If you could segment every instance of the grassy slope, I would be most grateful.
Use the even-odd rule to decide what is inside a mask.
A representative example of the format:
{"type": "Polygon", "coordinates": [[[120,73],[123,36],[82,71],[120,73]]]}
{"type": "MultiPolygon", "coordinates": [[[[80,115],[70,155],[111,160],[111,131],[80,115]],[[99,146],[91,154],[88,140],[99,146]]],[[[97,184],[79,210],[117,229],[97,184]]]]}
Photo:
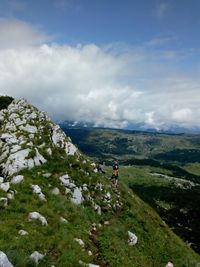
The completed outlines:
{"type": "Polygon", "coordinates": [[[105,229],[98,239],[105,262],[105,266],[135,266],[139,267],[144,266],[164,266],[170,260],[177,266],[195,266],[199,261],[199,257],[192,252],[190,248],[186,247],[180,239],[172,233],[168,227],[153,210],[138,197],[124,186],[122,192],[126,202],[126,206],[123,212],[116,222],[111,228],[105,229]],[[138,244],[134,247],[127,246],[127,240],[123,233],[129,229],[136,233],[138,237],[138,244]]]}
{"type": "MultiPolygon", "coordinates": [[[[99,194],[94,190],[94,185],[99,181],[105,184],[106,188],[114,195],[115,188],[112,189],[109,181],[104,177],[99,174],[92,174],[90,166],[83,164],[72,157],[67,159],[59,157],[48,163],[40,167],[36,167],[30,170],[21,171],[25,176],[25,181],[17,185],[12,185],[12,188],[18,192],[6,208],[1,208],[0,226],[0,250],[4,251],[15,267],[34,266],[33,262],[29,260],[29,255],[36,250],[46,255],[44,259],[40,262],[38,266],[49,266],[53,264],[60,267],[64,266],[73,267],[79,266],[79,259],[87,263],[92,262],[104,266],[115,266],[124,267],[133,266],[140,267],[151,266],[157,267],[164,266],[170,260],[174,262],[176,267],[193,266],[200,262],[200,257],[189,248],[176,236],[171,231],[154,211],[123,184],[120,187],[121,195],[123,203],[123,209],[116,211],[106,211],[100,216],[94,212],[89,203],[85,202],[84,205],[78,206],[74,205],[64,194],[64,190],[57,177],[67,172],[73,179],[78,184],[88,183],[94,194],[99,194]],[[42,226],[38,221],[28,222],[28,214],[33,211],[38,211],[47,218],[48,226],[42,226]],[[47,198],[47,202],[42,202],[37,195],[33,195],[30,184],[38,184],[47,198]],[[135,232],[138,237],[138,244],[134,247],[127,246],[127,230],[135,232]],[[100,227],[91,237],[89,233],[92,223],[101,223],[106,220],[110,221],[110,225],[100,227]],[[86,249],[82,250],[79,245],[74,240],[74,238],[81,238],[86,243],[86,249]],[[51,189],[56,186],[59,188],[62,194],[58,196],[51,195],[51,189]],[[28,231],[29,235],[25,236],[19,236],[17,232],[21,229],[28,231]],[[60,222],[60,216],[66,218],[69,222],[67,225],[60,222]],[[42,177],[42,173],[51,172],[52,176],[48,178],[42,177]],[[87,250],[93,251],[93,256],[88,256],[87,250]],[[85,171],[89,172],[90,176],[85,175],[85,171]]],[[[5,196],[4,192],[0,190],[0,197],[5,196]]]]}
{"type": "Polygon", "coordinates": [[[165,173],[170,176],[170,173],[160,169],[149,167],[134,167],[125,167],[120,169],[121,176],[124,182],[138,194],[141,198],[152,206],[162,217],[174,230],[177,234],[186,240],[193,243],[192,247],[199,252],[199,246],[200,242],[199,235],[200,228],[199,227],[198,219],[200,215],[200,186],[191,187],[189,183],[185,181],[179,180],[172,180],[166,179],[162,177],[151,177],[150,172],[165,173]]]}

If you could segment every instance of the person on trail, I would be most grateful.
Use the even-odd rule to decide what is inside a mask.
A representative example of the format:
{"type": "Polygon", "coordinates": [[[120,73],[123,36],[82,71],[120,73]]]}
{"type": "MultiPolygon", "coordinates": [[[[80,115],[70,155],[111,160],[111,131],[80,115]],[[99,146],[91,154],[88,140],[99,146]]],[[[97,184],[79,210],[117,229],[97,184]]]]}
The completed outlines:
{"type": "Polygon", "coordinates": [[[105,162],[102,161],[98,166],[98,172],[105,174],[106,173],[104,169],[105,167],[105,162]]]}
{"type": "Polygon", "coordinates": [[[116,186],[118,182],[119,169],[119,166],[117,161],[115,161],[113,165],[113,170],[112,179],[114,179],[114,182],[116,186]]]}

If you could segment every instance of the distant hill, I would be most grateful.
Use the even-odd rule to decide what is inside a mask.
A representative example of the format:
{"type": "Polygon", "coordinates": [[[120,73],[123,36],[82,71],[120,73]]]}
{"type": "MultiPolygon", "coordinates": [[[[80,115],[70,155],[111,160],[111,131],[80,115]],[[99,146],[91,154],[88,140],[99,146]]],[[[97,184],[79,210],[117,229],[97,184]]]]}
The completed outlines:
{"type": "Polygon", "coordinates": [[[200,162],[200,135],[173,134],[155,133],[144,132],[124,130],[120,130],[96,128],[64,128],[62,125],[64,131],[70,136],[75,144],[77,144],[81,151],[98,160],[103,160],[108,164],[112,164],[113,160],[118,159],[122,165],[149,165],[157,167],[164,167],[167,169],[174,171],[174,175],[189,178],[195,182],[199,181],[199,176],[193,173],[189,173],[185,167],[186,165],[190,163],[194,164],[200,162]]]}

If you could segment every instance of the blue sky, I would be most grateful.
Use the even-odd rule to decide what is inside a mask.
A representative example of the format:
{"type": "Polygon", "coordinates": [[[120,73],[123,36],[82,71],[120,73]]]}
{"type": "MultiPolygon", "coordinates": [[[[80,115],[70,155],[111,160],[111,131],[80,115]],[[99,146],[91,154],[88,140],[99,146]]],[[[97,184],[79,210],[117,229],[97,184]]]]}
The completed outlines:
{"type": "Polygon", "coordinates": [[[0,0],[0,89],[2,94],[7,94],[19,97],[25,97],[34,104],[46,111],[56,120],[65,119],[92,121],[97,125],[101,125],[113,127],[126,127],[130,124],[141,123],[145,128],[166,129],[177,126],[188,128],[199,127],[200,109],[200,36],[199,32],[200,26],[200,0],[127,0],[123,1],[115,0],[25,0],[0,0]]]}
{"type": "Polygon", "coordinates": [[[200,35],[197,33],[200,26],[199,12],[200,8],[200,2],[197,0],[166,0],[162,1],[156,0],[126,0],[124,1],[116,0],[35,0],[1,0],[0,6],[0,10],[1,17],[16,18],[26,21],[40,27],[46,32],[51,35],[57,35],[55,39],[59,42],[75,43],[79,42],[84,43],[89,43],[93,42],[99,45],[116,42],[124,42],[133,45],[143,43],[155,38],[171,38],[175,42],[172,44],[178,48],[182,48],[186,47],[191,48],[199,47],[200,35]]]}

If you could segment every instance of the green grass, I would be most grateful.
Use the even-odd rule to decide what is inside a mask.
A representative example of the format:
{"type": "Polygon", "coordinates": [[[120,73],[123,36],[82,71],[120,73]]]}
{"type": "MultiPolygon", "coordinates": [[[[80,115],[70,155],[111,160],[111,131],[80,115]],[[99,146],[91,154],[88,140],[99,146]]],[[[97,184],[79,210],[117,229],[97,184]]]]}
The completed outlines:
{"type": "MultiPolygon", "coordinates": [[[[57,151],[57,156],[51,161],[30,170],[24,170],[20,172],[26,177],[23,183],[12,185],[11,189],[16,191],[15,197],[6,208],[1,208],[0,213],[0,249],[6,253],[9,259],[15,267],[20,267],[35,266],[33,262],[29,259],[30,254],[36,250],[45,255],[44,259],[39,262],[38,266],[49,266],[53,265],[61,267],[75,267],[80,266],[79,261],[98,264],[102,267],[107,266],[114,267],[126,267],[130,266],[141,267],[152,266],[156,267],[165,266],[169,260],[173,261],[176,267],[196,267],[200,261],[200,257],[184,244],[169,228],[149,205],[144,203],[137,195],[124,184],[125,180],[119,186],[121,194],[114,188],[108,179],[111,170],[109,168],[106,176],[94,173],[89,162],[83,164],[84,157],[65,157],[57,151]],[[113,203],[119,198],[123,204],[122,208],[117,210],[107,207],[100,217],[94,210],[89,201],[85,201],[81,206],[74,205],[65,194],[65,190],[58,178],[62,175],[67,173],[79,187],[82,183],[87,183],[91,195],[99,205],[103,205],[102,196],[108,191],[112,194],[113,203]],[[37,221],[29,222],[28,217],[29,212],[38,211],[48,220],[48,226],[43,226],[37,221]],[[31,184],[38,184],[41,188],[46,197],[46,202],[41,201],[38,196],[32,193],[31,184]],[[133,247],[128,246],[127,242],[128,238],[127,231],[133,231],[138,237],[138,243],[133,247]],[[85,250],[82,250],[74,238],[81,238],[85,243],[85,250]],[[102,224],[92,235],[89,234],[93,223],[102,224]],[[58,187],[62,193],[58,196],[52,195],[51,191],[54,187],[58,187]],[[30,233],[26,236],[19,236],[18,231],[22,229],[30,233]],[[101,183],[105,186],[102,191],[96,189],[96,183],[101,183]],[[64,224],[60,222],[60,217],[64,217],[68,220],[69,224],[64,224]],[[42,174],[50,172],[52,175],[48,178],[43,177],[42,174]],[[103,221],[109,221],[109,225],[103,225],[103,221]],[[93,255],[88,255],[88,250],[92,251],[93,255]]],[[[143,170],[138,168],[134,176],[138,179],[144,180],[149,170],[143,170]]],[[[126,169],[121,169],[120,173],[121,177],[127,178],[126,182],[132,179],[130,171],[130,177],[126,176],[126,169]]],[[[1,191],[0,197],[5,196],[5,192],[1,191]]]]}
{"type": "Polygon", "coordinates": [[[193,174],[200,176],[200,163],[197,162],[195,163],[186,164],[184,167],[185,170],[193,174]]]}

